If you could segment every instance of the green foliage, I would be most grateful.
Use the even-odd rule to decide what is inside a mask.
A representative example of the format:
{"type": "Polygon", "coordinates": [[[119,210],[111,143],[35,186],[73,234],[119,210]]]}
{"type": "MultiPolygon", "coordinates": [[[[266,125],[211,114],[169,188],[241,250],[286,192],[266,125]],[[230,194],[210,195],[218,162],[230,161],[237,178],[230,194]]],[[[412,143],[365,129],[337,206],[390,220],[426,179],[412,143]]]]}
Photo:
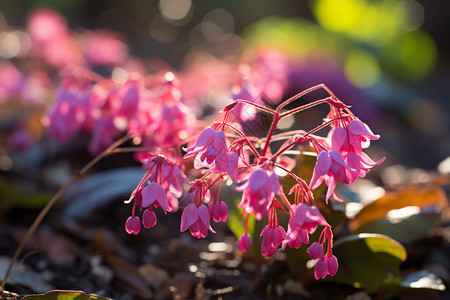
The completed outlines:
{"type": "Polygon", "coordinates": [[[46,293],[37,295],[30,295],[23,298],[23,300],[111,300],[110,298],[106,298],[102,297],[92,294],[87,294],[83,292],[79,291],[71,291],[53,290],[55,291],[50,291],[46,293]]]}
{"type": "Polygon", "coordinates": [[[379,234],[360,234],[343,238],[336,242],[333,251],[339,262],[339,270],[335,277],[330,277],[325,280],[329,281],[348,284],[358,288],[363,288],[370,293],[392,290],[400,285],[401,281],[400,270],[399,268],[401,263],[406,260],[406,251],[403,246],[394,240],[386,236],[379,234]]]}

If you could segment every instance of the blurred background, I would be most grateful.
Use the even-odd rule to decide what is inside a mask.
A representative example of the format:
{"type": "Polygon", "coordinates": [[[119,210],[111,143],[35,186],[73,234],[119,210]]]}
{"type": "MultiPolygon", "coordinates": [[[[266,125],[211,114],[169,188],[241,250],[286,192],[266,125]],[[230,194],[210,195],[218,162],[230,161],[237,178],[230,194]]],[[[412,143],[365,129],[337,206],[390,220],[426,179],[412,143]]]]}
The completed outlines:
{"type": "MultiPolygon", "coordinates": [[[[380,142],[379,157],[388,154],[388,162],[434,170],[450,153],[449,122],[449,63],[450,41],[448,37],[450,22],[445,13],[450,7],[450,3],[439,1],[395,0],[361,1],[354,0],[276,1],[203,1],[179,0],[141,1],[42,1],[1,1],[0,6],[0,56],[5,60],[10,60],[29,69],[30,60],[21,62],[21,58],[29,56],[30,42],[25,28],[31,12],[38,8],[50,8],[60,14],[73,35],[85,41],[101,30],[111,33],[126,45],[121,51],[129,53],[130,57],[147,65],[166,64],[177,70],[196,64],[201,57],[195,54],[201,53],[223,60],[239,60],[248,48],[264,45],[281,51],[291,58],[295,66],[289,73],[289,85],[286,96],[318,83],[326,83],[345,102],[353,106],[357,114],[383,136],[380,142]]],[[[93,71],[106,73],[94,64],[93,71]]]]}

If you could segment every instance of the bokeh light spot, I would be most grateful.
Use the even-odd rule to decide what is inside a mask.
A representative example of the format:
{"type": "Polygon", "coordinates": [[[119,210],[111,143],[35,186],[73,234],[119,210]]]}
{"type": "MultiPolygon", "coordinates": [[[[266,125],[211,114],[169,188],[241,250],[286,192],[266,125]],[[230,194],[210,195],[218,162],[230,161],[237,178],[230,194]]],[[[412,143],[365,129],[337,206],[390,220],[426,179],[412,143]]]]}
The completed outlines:
{"type": "Polygon", "coordinates": [[[160,0],[159,5],[160,12],[163,17],[175,21],[184,19],[188,14],[190,10],[192,5],[192,1],[190,0],[160,0]]]}
{"type": "Polygon", "coordinates": [[[373,56],[368,53],[358,50],[353,50],[349,55],[346,62],[345,67],[345,72],[348,78],[355,86],[363,88],[368,87],[376,83],[380,77],[380,69],[377,62],[373,56]]]}

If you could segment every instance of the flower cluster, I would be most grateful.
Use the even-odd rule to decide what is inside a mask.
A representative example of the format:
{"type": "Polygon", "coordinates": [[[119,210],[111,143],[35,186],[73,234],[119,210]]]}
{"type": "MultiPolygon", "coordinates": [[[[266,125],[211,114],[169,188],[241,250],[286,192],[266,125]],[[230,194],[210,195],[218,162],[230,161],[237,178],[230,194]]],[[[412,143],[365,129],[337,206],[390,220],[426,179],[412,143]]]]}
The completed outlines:
{"type": "MultiPolygon", "coordinates": [[[[297,248],[310,243],[310,235],[321,229],[320,238],[307,249],[310,258],[316,260],[314,274],[317,279],[336,274],[338,267],[337,259],[333,254],[333,231],[317,207],[312,192],[324,183],[329,187],[324,199],[328,203],[330,198],[341,201],[335,191],[338,183],[349,184],[365,175],[375,166],[385,160],[373,161],[363,150],[379,137],[323,84],[312,87],[284,101],[287,87],[296,87],[295,64],[279,51],[255,49],[249,59],[237,57],[229,60],[212,58],[191,64],[179,71],[174,71],[162,62],[151,66],[154,73],[146,75],[146,64],[130,56],[126,45],[117,34],[106,31],[84,31],[80,33],[71,32],[62,16],[52,11],[44,9],[35,11],[28,16],[26,35],[29,40],[29,55],[40,60],[49,69],[63,75],[43,122],[53,136],[63,143],[69,142],[81,133],[89,136],[88,148],[91,154],[96,154],[109,147],[121,136],[130,137],[135,145],[142,146],[133,150],[147,172],[126,202],[132,205],[131,215],[125,222],[125,230],[131,234],[139,234],[142,225],[146,228],[157,226],[157,213],[170,213],[182,208],[180,231],[189,231],[194,238],[203,238],[214,232],[214,222],[227,222],[229,201],[222,196],[222,186],[234,183],[234,189],[243,193],[238,206],[242,213],[242,220],[246,225],[238,244],[242,251],[251,250],[253,238],[248,226],[249,218],[266,223],[260,235],[262,256],[271,256],[287,247],[297,248]],[[282,120],[320,104],[326,105],[331,109],[323,121],[309,132],[296,128],[278,132],[282,120]],[[292,155],[307,155],[299,149],[314,148],[317,159],[311,180],[307,182],[293,171],[297,161],[292,155]],[[326,98],[300,105],[303,96],[320,89],[329,94],[326,98]],[[198,120],[217,108],[222,107],[212,123],[198,120]],[[89,70],[94,66],[112,76],[105,78],[89,70]],[[281,178],[289,177],[295,181],[294,187],[286,187],[281,178]],[[279,222],[281,213],[289,217],[287,225],[279,222]],[[269,130],[260,124],[263,119],[271,121],[269,130]],[[320,130],[330,129],[327,136],[318,136],[320,130]]],[[[0,103],[17,98],[36,105],[52,89],[52,83],[45,71],[24,74],[9,62],[0,62],[0,103]]],[[[30,137],[20,123],[10,141],[18,149],[26,148],[30,143],[30,137]]]]}
{"type": "Polygon", "coordinates": [[[193,128],[196,118],[192,112],[183,102],[178,86],[178,80],[173,72],[163,72],[147,78],[136,73],[131,76],[123,83],[118,83],[110,79],[105,79],[86,70],[77,70],[65,77],[57,94],[55,103],[45,118],[45,122],[51,133],[62,142],[67,142],[81,131],[91,135],[89,150],[92,154],[97,154],[113,143],[116,138],[122,134],[128,133],[135,137],[134,141],[144,146],[161,147],[170,147],[178,143],[193,132],[193,128]]]}
{"type": "MultiPolygon", "coordinates": [[[[222,108],[219,116],[211,126],[203,129],[189,147],[183,148],[185,163],[178,170],[191,163],[201,177],[193,181],[184,199],[186,205],[181,216],[181,231],[189,231],[194,238],[205,238],[209,232],[215,233],[210,221],[218,222],[227,220],[228,206],[221,197],[223,182],[228,178],[238,185],[235,189],[242,192],[242,198],[237,207],[242,209],[242,219],[246,221],[246,229],[239,239],[239,247],[243,252],[252,249],[252,238],[248,230],[248,219],[252,216],[258,221],[268,222],[260,234],[262,238],[260,251],[263,256],[273,256],[280,247],[283,251],[286,247],[297,248],[310,243],[309,236],[321,228],[320,238],[307,249],[310,258],[316,261],[314,272],[316,279],[335,275],[338,269],[338,262],[332,251],[333,247],[333,234],[332,229],[316,206],[312,191],[324,183],[328,186],[325,202],[331,197],[340,200],[335,191],[336,184],[340,182],[346,184],[354,182],[358,177],[364,177],[371,168],[384,160],[374,162],[362,150],[370,146],[370,141],[379,138],[360,120],[324,85],[318,85],[302,92],[278,105],[276,109],[272,109],[256,101],[245,99],[238,99],[222,108]],[[327,118],[315,128],[307,132],[299,130],[275,133],[279,120],[323,103],[330,107],[330,112],[327,118]],[[253,110],[273,115],[273,121],[266,136],[262,138],[244,133],[239,122],[243,122],[242,118],[234,118],[235,122],[230,121],[234,110],[242,111],[242,106],[250,106],[253,110]],[[286,155],[300,147],[311,146],[316,151],[317,161],[309,184],[292,172],[295,162],[286,155]],[[287,110],[283,110],[287,105],[297,100],[302,96],[318,89],[323,89],[329,93],[328,97],[287,110]],[[288,195],[280,182],[281,173],[294,179],[297,183],[290,188],[288,195]],[[278,221],[279,214],[289,214],[289,221],[286,230],[278,221]],[[327,137],[320,137],[315,133],[327,127],[331,129],[327,137]],[[273,141],[285,140],[281,147],[275,148],[273,141]]],[[[147,208],[143,216],[143,224],[153,226],[157,221],[153,213],[150,218],[148,211],[153,212],[153,207],[160,207],[165,211],[171,211],[166,198],[171,189],[163,186],[161,177],[155,182],[156,174],[150,179],[146,187],[142,189],[142,181],[138,186],[130,199],[134,198],[133,213],[126,223],[127,232],[136,233],[139,229],[139,219],[135,215],[135,208],[147,208]]],[[[158,164],[176,166],[171,161],[158,155],[148,167],[163,174],[158,164]]],[[[163,178],[170,182],[172,177],[167,176],[163,178]]]]}

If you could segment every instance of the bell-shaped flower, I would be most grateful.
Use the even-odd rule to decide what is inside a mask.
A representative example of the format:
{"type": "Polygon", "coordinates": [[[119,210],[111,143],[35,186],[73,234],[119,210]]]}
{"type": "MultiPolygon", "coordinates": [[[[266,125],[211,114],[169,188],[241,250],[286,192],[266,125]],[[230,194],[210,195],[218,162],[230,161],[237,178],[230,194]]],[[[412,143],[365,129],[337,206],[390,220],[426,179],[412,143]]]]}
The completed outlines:
{"type": "Polygon", "coordinates": [[[139,233],[141,226],[141,225],[139,217],[135,216],[135,217],[130,216],[127,220],[125,224],[125,228],[127,232],[127,233],[136,235],[139,233]]]}
{"type": "Polygon", "coordinates": [[[171,210],[169,206],[167,196],[165,191],[163,187],[159,184],[155,182],[151,182],[144,188],[143,189],[141,193],[142,197],[142,207],[150,207],[148,206],[153,205],[156,207],[160,207],[165,211],[171,211],[171,210]]]}
{"type": "Polygon", "coordinates": [[[252,239],[250,235],[246,234],[242,234],[239,239],[238,245],[240,250],[244,252],[245,252],[249,251],[252,247],[252,239]]]}
{"type": "Polygon", "coordinates": [[[324,252],[323,245],[319,243],[315,242],[307,249],[307,251],[311,259],[317,259],[314,269],[314,275],[316,279],[324,279],[328,275],[333,276],[337,273],[338,267],[338,262],[336,257],[329,252],[325,257],[324,252]]]}
{"type": "Polygon", "coordinates": [[[194,166],[197,170],[205,167],[210,169],[214,169],[215,172],[222,172],[227,170],[227,147],[225,135],[224,131],[216,131],[212,128],[208,127],[201,132],[197,138],[193,146],[188,148],[183,148],[187,153],[183,158],[188,158],[196,155],[194,162],[194,166]]]}
{"type": "Polygon", "coordinates": [[[180,231],[182,232],[188,229],[193,237],[199,238],[204,238],[208,235],[208,230],[214,233],[216,232],[211,228],[210,221],[210,215],[208,209],[205,204],[201,204],[198,208],[193,202],[184,209],[182,214],[180,231]]]}
{"type": "Polygon", "coordinates": [[[251,172],[246,182],[236,190],[243,191],[242,199],[238,207],[240,208],[244,208],[245,213],[254,213],[256,220],[261,220],[267,213],[268,206],[273,196],[280,193],[279,189],[280,185],[277,175],[273,172],[268,171],[258,168],[251,172]]]}
{"type": "Polygon", "coordinates": [[[154,211],[149,209],[146,209],[143,214],[142,217],[142,222],[145,228],[150,228],[155,226],[157,222],[157,217],[154,211]]]}
{"type": "Polygon", "coordinates": [[[273,228],[268,225],[267,224],[261,233],[262,238],[263,236],[263,240],[261,244],[261,254],[264,256],[272,256],[277,250],[277,248],[287,236],[286,232],[282,226],[280,226],[273,228]]]}
{"type": "Polygon", "coordinates": [[[357,178],[350,173],[346,170],[354,171],[347,164],[342,156],[338,151],[334,150],[328,151],[322,151],[318,156],[317,160],[310,183],[310,189],[315,189],[321,185],[324,180],[327,186],[328,186],[328,190],[326,196],[326,203],[328,200],[332,195],[336,200],[341,200],[334,192],[337,182],[349,183],[353,182],[357,178]]]}
{"type": "Polygon", "coordinates": [[[293,210],[294,212],[290,218],[288,225],[287,238],[283,242],[282,248],[285,249],[286,245],[290,246],[289,247],[298,249],[301,245],[309,243],[309,238],[308,234],[314,233],[318,225],[325,226],[329,225],[327,223],[316,206],[309,206],[303,203],[297,205],[293,205],[293,210]]]}
{"type": "Polygon", "coordinates": [[[212,202],[208,205],[208,209],[211,217],[212,217],[215,222],[219,222],[221,221],[226,222],[228,214],[228,208],[225,202],[221,201],[219,202],[212,202]]]}

